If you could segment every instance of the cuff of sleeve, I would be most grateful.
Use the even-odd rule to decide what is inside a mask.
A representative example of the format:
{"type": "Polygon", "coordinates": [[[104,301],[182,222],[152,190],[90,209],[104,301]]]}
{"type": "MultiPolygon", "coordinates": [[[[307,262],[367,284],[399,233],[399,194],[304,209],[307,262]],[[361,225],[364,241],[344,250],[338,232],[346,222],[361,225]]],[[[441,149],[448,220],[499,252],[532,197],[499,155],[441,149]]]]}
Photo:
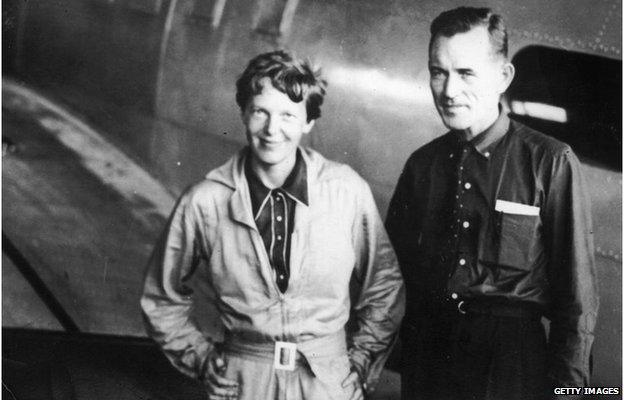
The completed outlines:
{"type": "Polygon", "coordinates": [[[200,382],[204,382],[206,376],[208,364],[213,357],[213,355],[217,349],[216,344],[208,343],[208,346],[204,349],[203,353],[204,355],[199,368],[197,378],[200,382]]]}
{"type": "Polygon", "coordinates": [[[357,373],[359,377],[362,384],[362,387],[365,393],[369,393],[372,392],[376,383],[376,379],[373,381],[369,375],[370,363],[370,357],[365,353],[367,352],[353,348],[349,350],[349,357],[352,367],[357,373]]]}

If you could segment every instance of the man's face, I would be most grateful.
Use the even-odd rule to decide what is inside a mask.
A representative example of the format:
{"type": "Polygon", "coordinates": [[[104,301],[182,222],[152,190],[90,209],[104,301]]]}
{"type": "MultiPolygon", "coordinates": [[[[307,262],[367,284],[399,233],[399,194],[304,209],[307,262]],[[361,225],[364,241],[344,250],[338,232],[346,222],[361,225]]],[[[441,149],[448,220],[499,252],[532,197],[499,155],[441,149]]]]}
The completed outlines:
{"type": "Polygon", "coordinates": [[[296,150],[303,136],[311,131],[314,121],[308,122],[305,101],[297,103],[292,101],[286,94],[279,91],[273,87],[269,78],[265,78],[261,81],[263,88],[261,93],[251,98],[242,114],[243,122],[246,128],[246,134],[252,153],[253,160],[261,167],[269,168],[283,164],[294,163],[296,156],[296,150]]]}
{"type": "Polygon", "coordinates": [[[467,131],[473,135],[477,135],[489,127],[497,119],[500,96],[507,88],[513,77],[513,67],[501,57],[493,54],[487,28],[478,26],[465,33],[459,33],[451,37],[437,36],[431,46],[429,56],[430,84],[436,107],[445,125],[450,129],[467,131]]]}

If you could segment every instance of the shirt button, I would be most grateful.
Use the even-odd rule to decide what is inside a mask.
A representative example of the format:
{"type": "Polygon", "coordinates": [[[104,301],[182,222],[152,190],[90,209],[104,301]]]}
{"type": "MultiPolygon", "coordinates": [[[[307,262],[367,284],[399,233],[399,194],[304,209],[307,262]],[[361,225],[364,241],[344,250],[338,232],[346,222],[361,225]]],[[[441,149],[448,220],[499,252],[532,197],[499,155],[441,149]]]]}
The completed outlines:
{"type": "Polygon", "coordinates": [[[452,293],[451,296],[452,299],[456,300],[458,298],[458,294],[456,293],[452,293]]]}
{"type": "Polygon", "coordinates": [[[280,235],[278,235],[277,238],[278,241],[281,241],[282,240],[282,236],[280,235]]]}
{"type": "Polygon", "coordinates": [[[462,225],[464,228],[468,228],[470,225],[471,224],[467,221],[464,221],[462,225]]]}
{"type": "Polygon", "coordinates": [[[281,201],[281,197],[278,196],[276,199],[276,201],[281,201]]]}
{"type": "Polygon", "coordinates": [[[466,264],[466,260],[462,258],[462,259],[459,260],[459,265],[464,266],[466,264]]]}
{"type": "Polygon", "coordinates": [[[284,275],[279,275],[279,279],[282,280],[284,279],[284,275]]]}
{"type": "Polygon", "coordinates": [[[464,188],[468,190],[469,189],[470,189],[472,185],[468,182],[467,181],[464,185],[464,188]]]}
{"type": "Polygon", "coordinates": [[[485,152],[484,155],[487,159],[488,158],[490,157],[490,152],[485,152]]]}
{"type": "Polygon", "coordinates": [[[453,158],[454,156],[454,155],[452,152],[449,156],[449,158],[453,158]]]}
{"type": "Polygon", "coordinates": [[[281,221],[282,221],[282,216],[277,216],[276,219],[278,222],[281,221]]]}

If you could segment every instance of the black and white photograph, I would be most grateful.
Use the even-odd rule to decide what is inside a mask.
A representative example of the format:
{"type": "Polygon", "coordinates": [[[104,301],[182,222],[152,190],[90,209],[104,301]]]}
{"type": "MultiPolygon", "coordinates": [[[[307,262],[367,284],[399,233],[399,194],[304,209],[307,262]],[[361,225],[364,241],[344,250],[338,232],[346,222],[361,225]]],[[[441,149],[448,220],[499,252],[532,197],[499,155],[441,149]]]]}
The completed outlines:
{"type": "Polygon", "coordinates": [[[17,400],[544,400],[622,399],[622,2],[618,0],[480,1],[440,0],[4,0],[2,8],[2,399],[17,400]]]}

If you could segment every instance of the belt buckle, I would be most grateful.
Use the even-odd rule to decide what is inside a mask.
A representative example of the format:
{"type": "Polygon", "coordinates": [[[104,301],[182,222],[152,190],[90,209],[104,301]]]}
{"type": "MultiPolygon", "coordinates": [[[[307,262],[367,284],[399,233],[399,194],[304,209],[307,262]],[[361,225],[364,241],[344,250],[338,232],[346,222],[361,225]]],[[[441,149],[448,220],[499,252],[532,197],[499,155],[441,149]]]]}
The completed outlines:
{"type": "Polygon", "coordinates": [[[274,360],[274,369],[279,370],[294,371],[295,369],[296,356],[297,352],[297,347],[296,343],[276,341],[275,343],[274,360]]]}

